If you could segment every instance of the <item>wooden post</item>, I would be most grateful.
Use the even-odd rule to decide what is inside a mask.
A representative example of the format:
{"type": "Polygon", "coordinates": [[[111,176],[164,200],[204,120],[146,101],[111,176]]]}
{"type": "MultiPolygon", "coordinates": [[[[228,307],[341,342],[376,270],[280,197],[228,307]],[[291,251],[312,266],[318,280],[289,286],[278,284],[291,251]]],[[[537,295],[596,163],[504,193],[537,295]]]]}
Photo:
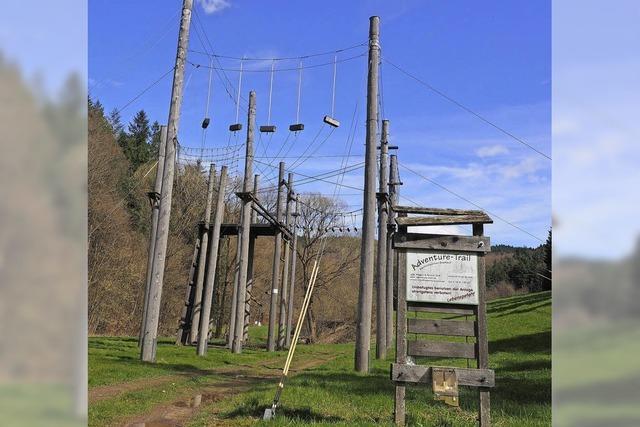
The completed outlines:
{"type": "Polygon", "coordinates": [[[176,146],[184,84],[184,74],[187,52],[193,0],[183,0],[182,13],[172,89],[171,101],[169,111],[167,139],[161,198],[159,208],[158,226],[154,252],[153,272],[149,296],[148,310],[145,324],[143,340],[141,348],[141,360],[148,362],[155,362],[155,357],[163,281],[169,231],[174,174],[174,170],[176,146]]]}
{"type": "Polygon", "coordinates": [[[152,212],[151,227],[148,252],[148,260],[146,274],[145,290],[143,303],[142,320],[140,326],[138,346],[141,346],[144,333],[144,326],[146,322],[152,274],[155,244],[157,232],[159,205],[159,198],[162,188],[162,178],[163,176],[167,134],[167,127],[163,124],[160,129],[160,140],[158,154],[158,160],[156,168],[156,175],[154,187],[154,191],[149,194],[152,212]]]}
{"type": "MultiPolygon", "coordinates": [[[[282,234],[279,229],[276,229],[274,241],[274,251],[272,273],[272,280],[270,304],[268,334],[267,351],[271,352],[276,350],[277,315],[278,307],[278,297],[280,277],[281,256],[282,244],[282,234]]],[[[285,167],[284,162],[279,162],[279,169],[278,188],[276,210],[276,219],[278,223],[282,223],[282,205],[285,167]]]]}
{"type": "Polygon", "coordinates": [[[256,94],[251,90],[249,99],[248,120],[246,147],[246,153],[244,179],[242,193],[242,205],[240,231],[240,250],[238,262],[238,273],[236,307],[236,318],[234,328],[234,337],[232,349],[233,353],[240,353],[242,350],[242,344],[244,325],[244,307],[246,300],[246,292],[248,265],[248,258],[251,222],[251,211],[253,202],[249,196],[249,192],[252,186],[252,179],[253,149],[255,122],[256,106],[256,94]]]}
{"type": "MultiPolygon", "coordinates": [[[[190,336],[190,343],[192,344],[199,340],[199,329],[202,307],[203,293],[203,289],[205,278],[205,268],[207,263],[208,253],[208,244],[209,230],[216,173],[215,164],[210,164],[208,187],[204,218],[204,234],[202,235],[200,255],[199,256],[193,307],[192,314],[190,336]]],[[[206,342],[206,335],[203,340],[206,342]]]]}
{"type": "MultiPolygon", "coordinates": [[[[234,264],[234,277],[232,294],[231,303],[231,307],[229,325],[229,330],[227,340],[227,347],[232,350],[233,344],[235,330],[235,326],[237,307],[237,298],[239,282],[239,264],[238,262],[241,250],[241,244],[240,233],[238,232],[236,239],[236,260],[234,264]]],[[[240,215],[239,222],[240,224],[242,222],[242,218],[240,215]]]]}
{"type": "Polygon", "coordinates": [[[355,357],[355,369],[359,372],[369,372],[369,357],[371,333],[371,319],[374,270],[374,256],[375,238],[374,234],[375,218],[376,134],[378,111],[378,72],[380,56],[379,33],[379,17],[374,16],[370,18],[367,96],[367,112],[364,185],[363,216],[361,247],[361,255],[356,332],[355,357]]]}
{"type": "MultiPolygon", "coordinates": [[[[284,241],[284,249],[283,272],[281,284],[280,307],[280,311],[278,337],[278,349],[285,349],[285,338],[287,322],[288,287],[289,279],[289,270],[291,243],[293,243],[289,240],[284,241]]],[[[290,229],[292,216],[291,215],[291,203],[293,199],[292,193],[293,173],[288,173],[287,189],[288,188],[286,199],[285,222],[287,229],[290,229]]]]}
{"type": "Polygon", "coordinates": [[[397,155],[390,155],[389,186],[389,205],[387,245],[386,263],[387,261],[386,276],[387,296],[386,300],[387,306],[386,314],[387,320],[387,333],[386,335],[387,349],[391,349],[393,342],[393,309],[394,287],[395,282],[394,279],[394,262],[395,258],[393,249],[392,240],[393,234],[390,230],[395,227],[395,214],[391,207],[398,204],[399,195],[398,190],[399,180],[397,160],[397,155]]]}
{"type": "MultiPolygon", "coordinates": [[[[255,236],[251,235],[251,239],[249,245],[249,263],[248,268],[247,291],[245,307],[245,314],[243,334],[243,339],[245,343],[249,338],[248,332],[250,317],[251,307],[252,291],[254,283],[254,257],[256,238],[255,236]]],[[[254,175],[253,194],[256,198],[257,196],[259,185],[259,174],[254,175]]],[[[257,223],[257,212],[252,209],[251,222],[252,225],[257,223]]]]}
{"type": "MultiPolygon", "coordinates": [[[[488,337],[486,307],[486,276],[485,253],[483,252],[478,254],[478,304],[476,308],[477,328],[476,334],[477,340],[477,348],[476,352],[477,356],[477,368],[482,369],[488,369],[488,358],[489,354],[488,347],[488,337]]],[[[491,423],[490,420],[490,395],[489,388],[485,387],[479,387],[479,417],[480,427],[489,427],[491,423]]],[[[483,236],[483,224],[473,224],[472,229],[474,236],[483,236]]]]}
{"type": "MultiPolygon", "coordinates": [[[[285,348],[289,348],[291,344],[291,338],[294,301],[294,294],[296,278],[297,252],[297,230],[298,206],[299,198],[296,194],[295,199],[295,203],[294,212],[292,213],[293,219],[293,224],[291,228],[293,233],[291,249],[291,261],[288,298],[287,319],[287,324],[285,336],[285,348]]],[[[294,193],[293,188],[293,184],[291,184],[291,192],[294,193]]]]}
{"type": "MultiPolygon", "coordinates": [[[[406,314],[407,307],[406,304],[406,254],[405,250],[395,251],[397,262],[395,281],[397,285],[398,296],[396,322],[396,363],[404,365],[407,361],[407,352],[406,331],[407,327],[406,314]]],[[[394,417],[396,425],[405,426],[405,394],[406,390],[404,385],[397,383],[395,387],[395,404],[394,417]]]]}
{"type": "Polygon", "coordinates": [[[387,166],[388,144],[388,129],[389,121],[383,119],[380,148],[380,168],[378,201],[378,234],[376,262],[376,359],[385,359],[387,347],[387,288],[386,284],[387,250],[388,204],[388,175],[387,166]]]}
{"type": "MultiPolygon", "coordinates": [[[[207,258],[206,279],[204,283],[204,288],[202,300],[202,311],[200,316],[199,331],[197,354],[202,357],[207,354],[211,311],[215,278],[216,276],[220,236],[220,229],[224,215],[224,201],[227,176],[227,166],[222,166],[219,179],[216,202],[211,233],[211,240],[207,258]]],[[[198,325],[194,324],[194,327],[198,325]]]]}
{"type": "Polygon", "coordinates": [[[175,343],[177,345],[182,345],[187,343],[189,335],[190,322],[191,316],[191,308],[193,303],[194,289],[197,270],[197,264],[199,256],[200,244],[203,232],[203,228],[202,224],[199,224],[198,229],[198,236],[194,246],[194,250],[190,267],[189,277],[180,320],[175,343]]]}

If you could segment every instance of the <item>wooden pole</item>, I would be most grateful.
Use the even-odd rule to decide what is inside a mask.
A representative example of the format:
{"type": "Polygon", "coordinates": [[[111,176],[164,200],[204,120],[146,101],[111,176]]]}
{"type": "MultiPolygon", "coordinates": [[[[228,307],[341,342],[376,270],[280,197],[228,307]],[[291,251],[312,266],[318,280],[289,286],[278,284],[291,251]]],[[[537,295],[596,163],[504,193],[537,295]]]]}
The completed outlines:
{"type": "Polygon", "coordinates": [[[158,155],[158,160],[156,168],[156,175],[154,187],[154,191],[149,194],[152,212],[151,227],[148,252],[148,260],[146,274],[146,278],[142,317],[139,334],[139,340],[138,345],[141,346],[144,333],[144,326],[146,322],[147,313],[149,301],[149,295],[151,284],[152,272],[154,255],[155,243],[157,232],[159,205],[159,198],[162,188],[162,180],[164,168],[164,162],[166,149],[167,129],[167,125],[162,125],[160,129],[160,137],[158,155]]]}
{"type": "MultiPolygon", "coordinates": [[[[275,351],[276,347],[277,320],[278,302],[278,297],[280,276],[282,241],[282,235],[279,229],[276,229],[274,241],[274,251],[272,273],[272,280],[270,304],[268,334],[267,347],[267,351],[271,352],[275,351]]],[[[278,223],[282,223],[282,208],[284,181],[285,166],[284,162],[279,162],[279,168],[278,189],[276,207],[276,219],[278,223]]]]}
{"type": "Polygon", "coordinates": [[[250,239],[251,217],[252,201],[249,196],[249,192],[252,186],[252,176],[254,132],[255,128],[256,102],[256,94],[251,90],[249,98],[248,121],[246,147],[246,153],[244,179],[242,193],[242,199],[241,222],[239,231],[240,235],[240,250],[238,262],[238,273],[236,307],[236,318],[234,328],[234,336],[232,349],[233,353],[241,353],[244,325],[244,308],[246,300],[246,287],[247,283],[249,243],[250,239]]]}
{"type": "Polygon", "coordinates": [[[193,306],[194,291],[197,269],[197,264],[199,256],[200,244],[204,228],[202,224],[198,224],[198,236],[194,246],[194,250],[190,267],[188,283],[184,299],[184,304],[181,313],[181,317],[179,322],[179,326],[175,343],[177,345],[182,345],[188,343],[192,304],[193,306]]]}
{"type": "MultiPolygon", "coordinates": [[[[251,239],[249,245],[249,263],[248,268],[247,291],[245,307],[245,314],[243,334],[243,339],[245,343],[249,338],[248,332],[251,310],[251,305],[252,293],[254,282],[254,257],[256,238],[255,236],[251,235],[251,239]]],[[[256,198],[257,196],[259,185],[259,174],[254,175],[253,194],[256,198]]],[[[251,216],[251,225],[257,223],[257,211],[254,209],[251,216]]]]}
{"type": "MultiPolygon", "coordinates": [[[[238,262],[241,250],[241,245],[240,232],[237,233],[236,240],[236,258],[234,266],[234,278],[232,294],[229,326],[229,330],[227,340],[227,347],[232,350],[235,330],[235,326],[237,307],[237,298],[239,282],[239,264],[238,262]]],[[[239,222],[240,224],[242,222],[242,218],[240,215],[239,222]]]]}
{"type": "Polygon", "coordinates": [[[374,234],[375,220],[375,196],[376,158],[376,133],[378,114],[378,73],[380,53],[379,38],[379,17],[374,16],[370,18],[367,96],[367,112],[366,137],[364,190],[360,272],[356,332],[355,359],[355,369],[359,372],[369,372],[369,357],[371,333],[372,301],[374,270],[374,256],[375,238],[374,234]]]}
{"type": "MultiPolygon", "coordinates": [[[[210,164],[208,187],[204,218],[204,233],[201,242],[201,248],[198,263],[198,272],[197,274],[191,323],[190,338],[190,343],[192,344],[199,340],[199,327],[202,308],[203,290],[205,279],[205,268],[207,263],[208,253],[208,240],[214,189],[216,172],[214,163],[210,164]]],[[[207,338],[205,334],[204,342],[207,338]]]]}
{"type": "Polygon", "coordinates": [[[388,130],[389,120],[383,120],[382,125],[380,152],[380,168],[378,202],[378,235],[376,261],[376,292],[377,296],[376,301],[376,359],[385,359],[387,347],[387,313],[387,288],[386,284],[387,250],[388,194],[387,190],[388,180],[387,162],[388,148],[388,130]]]}
{"type": "MultiPolygon", "coordinates": [[[[285,348],[289,348],[291,344],[291,338],[294,301],[294,294],[296,278],[297,252],[297,225],[298,221],[297,219],[299,215],[298,210],[299,197],[296,194],[295,199],[295,203],[294,212],[292,213],[293,219],[293,224],[291,228],[293,234],[291,248],[291,258],[290,275],[288,296],[287,323],[285,337],[285,348]]],[[[294,193],[293,188],[293,184],[291,184],[291,192],[294,193]]]]}
{"type": "Polygon", "coordinates": [[[398,204],[398,190],[399,180],[397,160],[397,155],[390,155],[389,190],[388,230],[387,241],[387,249],[386,260],[387,264],[386,273],[387,280],[386,285],[387,298],[386,299],[387,307],[386,312],[387,322],[386,345],[389,351],[393,344],[393,317],[394,279],[394,254],[392,242],[393,233],[390,231],[395,223],[395,214],[391,207],[398,204]]]}
{"type": "MultiPolygon", "coordinates": [[[[476,330],[477,342],[477,368],[482,369],[488,369],[488,358],[489,354],[488,347],[488,337],[486,307],[486,276],[485,253],[478,253],[478,302],[476,315],[477,319],[476,330]]],[[[486,387],[479,387],[479,414],[480,427],[489,427],[491,423],[490,420],[490,388],[486,387]]],[[[474,236],[482,236],[484,232],[483,224],[473,224],[472,229],[474,236]]]]}
{"type": "MultiPolygon", "coordinates": [[[[216,275],[220,236],[220,230],[224,214],[224,201],[227,176],[227,166],[222,166],[219,179],[215,209],[212,226],[211,235],[211,240],[207,257],[206,279],[204,283],[204,288],[202,302],[202,312],[200,316],[199,331],[197,354],[202,357],[207,353],[211,311],[215,279],[216,275]]],[[[194,327],[198,325],[194,324],[194,327]]]]}
{"type": "Polygon", "coordinates": [[[169,111],[166,150],[157,232],[155,243],[152,280],[150,288],[148,308],[141,351],[141,360],[148,362],[155,362],[155,357],[163,281],[169,231],[174,173],[176,146],[184,84],[184,73],[189,37],[193,0],[183,0],[183,5],[174,73],[171,100],[169,111]]]}
{"type": "MultiPolygon", "coordinates": [[[[291,241],[287,239],[284,243],[284,249],[283,272],[281,284],[280,307],[280,311],[278,337],[278,349],[285,349],[285,338],[287,322],[288,287],[289,277],[288,279],[290,257],[291,241]]],[[[293,173],[288,173],[287,189],[288,188],[286,199],[285,220],[286,227],[290,229],[292,216],[291,215],[291,203],[293,199],[292,193],[293,173]]]]}
{"type": "MultiPolygon", "coordinates": [[[[396,364],[407,364],[407,314],[406,291],[406,250],[395,251],[396,265],[394,280],[397,284],[397,291],[396,334],[396,364]]],[[[395,402],[394,417],[396,426],[404,426],[406,410],[405,401],[406,389],[404,383],[396,383],[395,388],[395,402]]],[[[407,227],[399,227],[398,233],[407,233],[407,227]]]]}

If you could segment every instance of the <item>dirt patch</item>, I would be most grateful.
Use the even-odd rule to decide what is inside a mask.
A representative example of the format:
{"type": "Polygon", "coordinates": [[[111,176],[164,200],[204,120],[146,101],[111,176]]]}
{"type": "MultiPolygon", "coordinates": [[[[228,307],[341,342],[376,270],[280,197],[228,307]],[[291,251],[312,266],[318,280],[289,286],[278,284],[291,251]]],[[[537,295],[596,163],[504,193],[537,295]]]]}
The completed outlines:
{"type": "MultiPolygon", "coordinates": [[[[184,426],[197,412],[201,406],[214,402],[225,399],[249,390],[257,384],[268,381],[273,381],[280,376],[281,365],[278,369],[271,365],[260,365],[253,367],[254,371],[250,371],[245,368],[229,371],[215,371],[218,375],[222,374],[228,380],[204,388],[194,395],[188,395],[168,404],[162,404],[154,407],[150,413],[142,416],[138,416],[123,424],[127,427],[177,427],[184,426]],[[258,368],[258,376],[254,368],[258,368]],[[253,375],[248,375],[249,371],[253,375]]],[[[310,360],[305,360],[295,363],[291,371],[292,377],[297,372],[323,364],[337,357],[335,354],[323,354],[322,357],[310,360]]],[[[212,416],[217,414],[215,409],[211,412],[212,416]]]]}
{"type": "Polygon", "coordinates": [[[321,333],[318,339],[318,343],[329,344],[339,344],[353,342],[355,339],[355,326],[352,324],[343,324],[331,329],[329,329],[321,333]]]}
{"type": "Polygon", "coordinates": [[[122,393],[140,390],[183,379],[186,375],[169,375],[165,376],[150,378],[143,378],[124,383],[120,383],[111,385],[94,387],[88,390],[89,405],[105,399],[112,398],[122,393]]]}

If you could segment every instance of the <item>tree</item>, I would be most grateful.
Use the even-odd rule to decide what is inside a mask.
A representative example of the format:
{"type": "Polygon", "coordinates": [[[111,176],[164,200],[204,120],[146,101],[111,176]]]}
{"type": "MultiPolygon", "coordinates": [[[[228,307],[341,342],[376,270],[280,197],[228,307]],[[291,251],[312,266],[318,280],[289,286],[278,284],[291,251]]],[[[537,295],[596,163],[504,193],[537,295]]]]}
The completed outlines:
{"type": "MultiPolygon", "coordinates": [[[[315,260],[322,249],[323,253],[314,290],[310,299],[306,322],[306,327],[309,340],[313,342],[317,339],[322,320],[317,318],[317,312],[327,316],[344,316],[354,318],[355,297],[351,302],[346,296],[356,297],[354,292],[349,293],[347,289],[338,289],[337,283],[341,282],[349,286],[348,273],[354,274],[357,267],[356,261],[360,257],[358,239],[354,238],[331,236],[333,226],[337,227],[340,222],[340,212],[343,207],[340,202],[317,194],[303,196],[300,202],[299,209],[298,225],[302,228],[302,235],[298,240],[297,256],[301,266],[303,285],[306,292],[315,260]]],[[[354,284],[356,279],[354,275],[354,284]]]]}
{"type": "Polygon", "coordinates": [[[114,108],[109,115],[108,120],[113,130],[113,133],[116,139],[124,132],[124,126],[121,121],[121,116],[119,110],[116,108],[114,108]]]}
{"type": "Polygon", "coordinates": [[[545,275],[550,279],[548,285],[548,289],[552,288],[551,287],[552,280],[552,229],[550,228],[548,232],[548,237],[545,243],[544,248],[545,254],[544,252],[545,258],[544,258],[546,269],[545,275]]]}
{"type": "Polygon", "coordinates": [[[157,120],[152,123],[151,129],[151,133],[150,156],[151,159],[157,159],[160,145],[160,141],[161,131],[159,122],[157,120]]]}
{"type": "Polygon", "coordinates": [[[128,133],[124,139],[118,141],[119,145],[123,148],[125,155],[130,162],[133,170],[137,169],[140,165],[146,163],[150,158],[150,147],[151,131],[149,125],[149,120],[145,111],[141,109],[134,117],[128,128],[128,133]]]}

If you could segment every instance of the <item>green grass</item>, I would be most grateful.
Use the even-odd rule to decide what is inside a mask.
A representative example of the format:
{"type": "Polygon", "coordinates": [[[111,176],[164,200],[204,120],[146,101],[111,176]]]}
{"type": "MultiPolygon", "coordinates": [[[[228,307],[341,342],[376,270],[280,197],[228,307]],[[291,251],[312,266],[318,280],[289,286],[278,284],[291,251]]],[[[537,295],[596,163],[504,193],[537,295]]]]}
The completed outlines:
{"type": "MultiPolygon", "coordinates": [[[[497,300],[489,304],[490,367],[496,371],[496,387],[491,394],[493,426],[549,426],[551,422],[551,294],[547,292],[497,300]]],[[[312,423],[322,425],[392,425],[394,388],[389,379],[389,366],[393,359],[391,354],[386,361],[372,360],[370,375],[363,375],[353,372],[353,344],[300,346],[295,360],[312,360],[317,354],[326,358],[329,353],[335,356],[333,360],[293,376],[285,386],[277,416],[269,425],[296,425],[312,423]]],[[[256,366],[268,360],[277,365],[283,353],[271,354],[251,348],[240,355],[233,355],[223,349],[210,350],[206,359],[196,358],[194,349],[176,347],[167,342],[158,347],[158,365],[141,364],[138,360],[135,341],[106,338],[90,340],[90,385],[110,384],[179,373],[186,371],[195,373],[169,387],[165,385],[129,392],[90,406],[90,425],[112,425],[126,416],[148,412],[154,405],[175,400],[179,396],[188,395],[221,379],[215,375],[198,375],[208,369],[239,364],[256,366]]],[[[260,420],[265,407],[269,406],[275,391],[276,381],[264,381],[254,386],[251,390],[217,402],[203,405],[191,420],[189,426],[206,426],[211,424],[242,425],[265,424],[260,420]]],[[[429,387],[407,387],[407,412],[409,425],[424,426],[474,426],[477,409],[477,391],[469,388],[461,388],[461,408],[452,408],[434,400],[429,387]]],[[[466,366],[465,360],[430,360],[430,364],[466,366]]],[[[254,340],[262,340],[264,328],[252,328],[254,340]]]]}

